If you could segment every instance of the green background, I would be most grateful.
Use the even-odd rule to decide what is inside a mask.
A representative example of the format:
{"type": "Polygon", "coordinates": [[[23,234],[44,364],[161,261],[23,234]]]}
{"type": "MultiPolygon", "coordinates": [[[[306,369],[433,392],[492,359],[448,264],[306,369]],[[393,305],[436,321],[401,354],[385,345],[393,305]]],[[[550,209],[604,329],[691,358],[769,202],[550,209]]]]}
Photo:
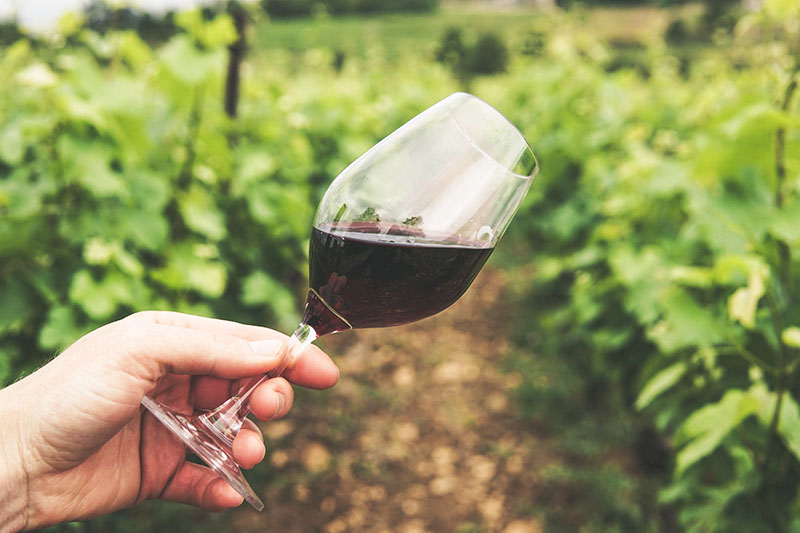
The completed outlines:
{"type": "MultiPolygon", "coordinates": [[[[543,169],[490,265],[512,280],[502,297],[514,313],[502,369],[521,377],[511,396],[516,424],[546,429],[573,458],[546,481],[575,489],[570,509],[531,503],[518,514],[541,517],[546,530],[774,531],[799,529],[797,479],[800,472],[800,389],[797,378],[800,342],[800,122],[796,99],[800,45],[800,10],[794,1],[766,0],[756,13],[730,9],[719,15],[708,5],[596,7],[576,4],[568,10],[496,10],[447,4],[432,13],[333,17],[317,9],[313,18],[273,19],[252,8],[237,118],[223,112],[223,80],[235,28],[225,11],[176,14],[173,30],[156,39],[125,28],[94,32],[78,20],[65,20],[59,34],[46,39],[7,39],[0,54],[0,325],[0,382],[9,383],[33,369],[94,327],[141,309],[169,309],[293,330],[306,284],[306,245],[315,206],[331,179],[358,155],[417,113],[456,90],[469,90],[504,112],[533,143],[543,169]],[[611,441],[638,451],[638,467],[610,472],[596,462],[611,441]]],[[[226,522],[173,506],[149,504],[148,511],[131,511],[59,529],[126,531],[148,529],[218,530],[226,522]]],[[[481,532],[488,527],[475,522],[460,529],[481,532]]]]}

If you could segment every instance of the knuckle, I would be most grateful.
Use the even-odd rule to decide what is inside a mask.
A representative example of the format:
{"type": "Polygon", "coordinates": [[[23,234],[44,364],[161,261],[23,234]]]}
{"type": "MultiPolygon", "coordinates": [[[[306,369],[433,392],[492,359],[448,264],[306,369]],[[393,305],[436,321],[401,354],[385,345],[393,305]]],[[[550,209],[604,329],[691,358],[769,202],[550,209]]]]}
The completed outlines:
{"type": "Polygon", "coordinates": [[[155,322],[154,311],[140,311],[133,313],[124,318],[122,322],[125,322],[131,325],[136,325],[151,324],[155,322]]]}

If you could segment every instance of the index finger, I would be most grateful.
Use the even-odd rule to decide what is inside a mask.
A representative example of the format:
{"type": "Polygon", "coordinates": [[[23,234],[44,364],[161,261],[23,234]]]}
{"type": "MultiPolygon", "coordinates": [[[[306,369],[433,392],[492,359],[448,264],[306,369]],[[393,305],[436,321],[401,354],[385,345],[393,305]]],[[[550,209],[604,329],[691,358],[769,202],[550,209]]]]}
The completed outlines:
{"type": "Polygon", "coordinates": [[[273,339],[286,340],[287,336],[280,332],[264,327],[239,323],[237,322],[170,311],[147,311],[148,318],[158,324],[184,328],[239,337],[249,341],[273,339]]]}
{"type": "MultiPolygon", "coordinates": [[[[235,322],[168,311],[151,311],[148,318],[158,324],[189,329],[207,333],[213,333],[241,338],[250,341],[274,339],[284,341],[289,338],[284,334],[268,328],[243,324],[235,322]]],[[[324,389],[332,387],[338,381],[339,373],[338,368],[328,355],[318,347],[310,344],[300,355],[293,365],[284,372],[283,376],[294,384],[315,389],[324,389]]]]}

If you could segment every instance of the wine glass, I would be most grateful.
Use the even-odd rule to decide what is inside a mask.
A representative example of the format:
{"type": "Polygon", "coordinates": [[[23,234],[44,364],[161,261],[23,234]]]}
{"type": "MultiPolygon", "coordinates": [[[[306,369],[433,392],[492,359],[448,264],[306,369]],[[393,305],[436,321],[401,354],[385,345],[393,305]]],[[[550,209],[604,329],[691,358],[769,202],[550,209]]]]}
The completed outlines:
{"type": "Polygon", "coordinates": [[[142,404],[259,511],[265,506],[246,481],[232,455],[232,443],[249,411],[248,398],[255,387],[265,380],[280,375],[310,343],[321,336],[354,328],[384,327],[408,323],[435,314],[452,304],[464,293],[490,255],[524,197],[539,167],[529,143],[514,125],[487,103],[467,93],[455,93],[419,114],[350,164],[331,184],[318,207],[310,240],[310,285],[303,320],[291,337],[283,362],[267,374],[252,381],[214,411],[187,417],[146,396],[142,404]]]}

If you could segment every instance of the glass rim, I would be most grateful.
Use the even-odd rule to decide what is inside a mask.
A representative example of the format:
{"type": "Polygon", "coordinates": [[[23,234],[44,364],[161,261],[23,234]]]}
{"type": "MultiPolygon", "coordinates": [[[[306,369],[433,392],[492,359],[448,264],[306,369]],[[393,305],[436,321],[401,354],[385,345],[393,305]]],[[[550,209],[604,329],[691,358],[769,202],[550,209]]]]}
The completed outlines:
{"type": "Polygon", "coordinates": [[[448,96],[443,102],[446,102],[451,115],[459,130],[474,148],[497,165],[513,176],[523,180],[532,180],[538,173],[540,168],[538,159],[532,146],[525,136],[514,123],[501,112],[493,106],[484,100],[470,93],[459,91],[448,96]],[[529,153],[532,164],[530,171],[526,174],[514,171],[523,159],[523,155],[513,168],[509,168],[498,161],[477,143],[469,133],[465,131],[454,112],[452,104],[449,100],[455,97],[466,98],[478,102],[492,110],[505,124],[521,138],[524,143],[525,148],[522,154],[529,153]]]}

